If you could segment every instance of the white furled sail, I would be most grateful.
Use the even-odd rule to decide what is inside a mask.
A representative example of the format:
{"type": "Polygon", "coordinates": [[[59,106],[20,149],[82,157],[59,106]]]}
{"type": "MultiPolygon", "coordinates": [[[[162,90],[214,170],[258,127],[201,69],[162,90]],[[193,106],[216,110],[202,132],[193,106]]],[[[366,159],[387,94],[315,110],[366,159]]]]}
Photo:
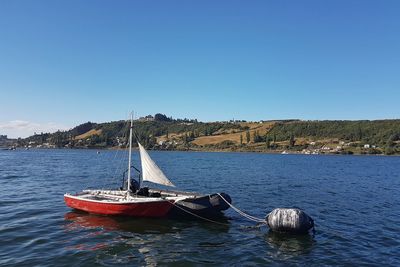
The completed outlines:
{"type": "Polygon", "coordinates": [[[143,181],[147,181],[159,184],[175,187],[164,174],[161,170],[150,157],[146,150],[144,148],[140,143],[138,143],[140,152],[141,163],[142,167],[142,177],[143,181]]]}

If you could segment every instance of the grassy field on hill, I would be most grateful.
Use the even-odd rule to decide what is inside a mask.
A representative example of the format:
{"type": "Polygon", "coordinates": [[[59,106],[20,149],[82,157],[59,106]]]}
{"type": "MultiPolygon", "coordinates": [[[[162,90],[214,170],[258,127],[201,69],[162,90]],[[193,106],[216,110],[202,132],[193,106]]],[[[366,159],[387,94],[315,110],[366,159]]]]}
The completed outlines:
{"type": "MultiPolygon", "coordinates": [[[[400,154],[400,120],[352,121],[303,121],[297,120],[250,122],[241,121],[237,122],[199,122],[195,120],[174,120],[161,114],[157,114],[134,122],[135,138],[149,149],[168,150],[223,151],[251,151],[277,153],[330,154],[400,154]]],[[[124,120],[104,123],[85,123],[68,131],[52,133],[37,134],[28,138],[18,140],[17,146],[82,148],[125,148],[127,144],[128,125],[124,120]]]]}

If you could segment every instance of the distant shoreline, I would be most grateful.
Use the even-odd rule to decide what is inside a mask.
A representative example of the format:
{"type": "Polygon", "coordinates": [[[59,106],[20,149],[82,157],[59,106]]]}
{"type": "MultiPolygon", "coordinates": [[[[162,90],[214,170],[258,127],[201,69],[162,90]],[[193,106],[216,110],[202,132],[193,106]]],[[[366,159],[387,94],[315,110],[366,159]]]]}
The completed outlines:
{"type": "MultiPolygon", "coordinates": [[[[174,120],[163,115],[162,118],[147,116],[148,119],[135,122],[135,138],[148,150],[224,152],[250,152],[274,154],[333,154],[338,155],[357,154],[386,155],[400,155],[400,120],[352,121],[309,121],[293,120],[249,122],[243,121],[207,122],[199,122],[195,120],[174,120]]],[[[24,139],[12,140],[3,135],[0,144],[21,148],[61,148],[118,149],[127,146],[127,125],[125,121],[116,121],[104,123],[95,123],[87,122],[67,131],[60,131],[53,133],[39,133],[24,139]]]]}
{"type": "MultiPolygon", "coordinates": [[[[317,156],[372,156],[399,157],[400,154],[394,154],[390,155],[382,154],[360,154],[356,153],[352,154],[339,154],[331,153],[309,154],[305,154],[303,153],[286,151],[287,153],[276,152],[270,151],[241,151],[235,150],[234,151],[226,150],[179,150],[181,149],[175,150],[150,149],[149,151],[166,152],[195,152],[202,153],[200,152],[213,153],[248,153],[263,154],[284,155],[288,155],[317,156]]],[[[64,148],[32,148],[28,149],[22,148],[18,148],[14,150],[4,147],[0,147],[0,151],[31,151],[38,150],[42,151],[51,150],[61,150],[66,151],[71,150],[81,150],[104,151],[115,151],[119,150],[121,151],[128,150],[127,148],[121,149],[123,148],[92,148],[88,147],[82,148],[84,147],[64,148]]],[[[136,152],[139,149],[135,147],[131,149],[136,152]]]]}

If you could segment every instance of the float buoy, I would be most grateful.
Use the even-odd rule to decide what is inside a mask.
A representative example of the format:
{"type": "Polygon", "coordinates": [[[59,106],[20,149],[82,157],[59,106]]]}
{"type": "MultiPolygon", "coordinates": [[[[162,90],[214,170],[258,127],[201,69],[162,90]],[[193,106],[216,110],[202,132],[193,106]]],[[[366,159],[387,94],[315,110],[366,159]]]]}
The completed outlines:
{"type": "Polygon", "coordinates": [[[272,231],[278,232],[303,234],[308,232],[312,228],[314,227],[314,220],[303,211],[297,208],[277,208],[272,211],[266,216],[265,220],[267,224],[272,231]]]}

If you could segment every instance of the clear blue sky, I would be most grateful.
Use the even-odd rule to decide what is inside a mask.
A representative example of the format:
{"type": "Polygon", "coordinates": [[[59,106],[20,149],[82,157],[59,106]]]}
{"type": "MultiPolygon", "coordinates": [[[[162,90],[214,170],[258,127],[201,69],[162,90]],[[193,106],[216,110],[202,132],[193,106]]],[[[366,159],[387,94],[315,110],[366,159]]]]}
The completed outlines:
{"type": "Polygon", "coordinates": [[[0,2],[0,134],[29,135],[42,129],[68,128],[89,120],[97,122],[124,119],[130,109],[145,115],[159,112],[175,117],[185,117],[208,121],[236,119],[257,120],[293,118],[308,119],[363,119],[400,118],[400,1],[339,1],[185,1],[26,1],[11,0],[0,2]]]}

